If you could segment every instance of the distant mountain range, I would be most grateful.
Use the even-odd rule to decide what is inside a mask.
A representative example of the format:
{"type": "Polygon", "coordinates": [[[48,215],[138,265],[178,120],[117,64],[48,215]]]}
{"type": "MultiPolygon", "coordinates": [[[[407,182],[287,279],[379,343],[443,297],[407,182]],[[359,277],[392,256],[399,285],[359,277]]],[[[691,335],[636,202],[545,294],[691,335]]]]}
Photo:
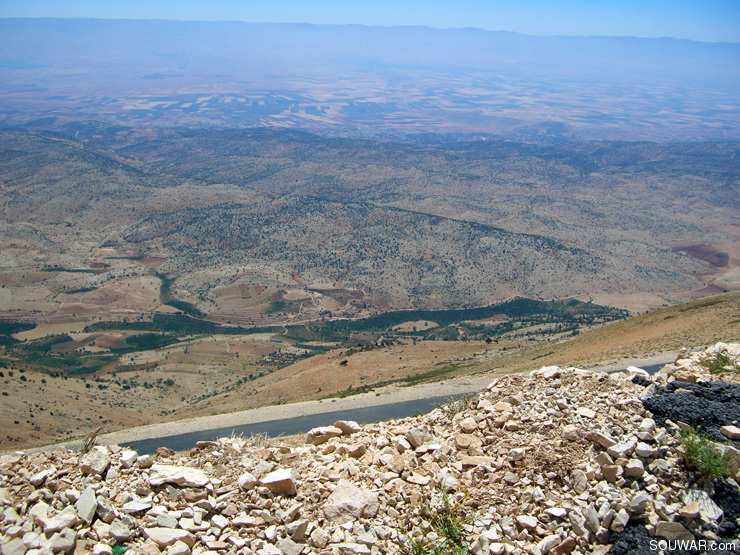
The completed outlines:
{"type": "Polygon", "coordinates": [[[588,139],[679,141],[683,140],[740,140],[740,44],[622,37],[537,37],[473,29],[442,30],[420,27],[367,27],[355,25],[258,24],[231,22],[191,22],[120,20],[2,19],[0,23],[0,124],[51,127],[81,119],[102,120],[110,123],[165,126],[178,125],[275,126],[300,128],[324,135],[393,138],[413,136],[424,140],[473,133],[481,137],[546,142],[588,139]]]}

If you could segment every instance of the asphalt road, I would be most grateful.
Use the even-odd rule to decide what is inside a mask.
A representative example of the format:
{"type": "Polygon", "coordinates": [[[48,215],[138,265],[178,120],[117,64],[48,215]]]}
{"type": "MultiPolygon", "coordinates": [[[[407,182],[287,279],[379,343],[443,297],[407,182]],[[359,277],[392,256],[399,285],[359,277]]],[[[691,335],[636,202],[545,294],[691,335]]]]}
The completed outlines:
{"type": "Polygon", "coordinates": [[[338,420],[352,420],[362,423],[367,423],[406,417],[429,412],[439,404],[443,403],[451,398],[461,398],[463,394],[452,396],[446,396],[347,410],[329,412],[286,419],[261,422],[246,425],[207,430],[134,442],[127,444],[140,454],[152,454],[160,447],[168,447],[176,451],[184,451],[193,448],[197,441],[212,440],[233,435],[242,435],[247,436],[264,433],[271,437],[282,435],[293,435],[307,432],[314,427],[331,425],[338,420]]]}
{"type": "MultiPolygon", "coordinates": [[[[163,446],[178,451],[184,451],[193,448],[197,441],[215,440],[219,438],[234,435],[242,435],[247,436],[264,433],[271,437],[304,433],[315,427],[331,425],[338,420],[352,420],[362,423],[367,423],[407,417],[432,411],[437,405],[449,400],[450,396],[437,397],[347,410],[329,412],[279,420],[267,421],[244,425],[214,429],[138,441],[127,444],[141,454],[154,453],[156,449],[163,446]]],[[[662,368],[663,363],[641,367],[652,375],[662,368]]],[[[461,398],[462,393],[451,398],[461,398]]]]}

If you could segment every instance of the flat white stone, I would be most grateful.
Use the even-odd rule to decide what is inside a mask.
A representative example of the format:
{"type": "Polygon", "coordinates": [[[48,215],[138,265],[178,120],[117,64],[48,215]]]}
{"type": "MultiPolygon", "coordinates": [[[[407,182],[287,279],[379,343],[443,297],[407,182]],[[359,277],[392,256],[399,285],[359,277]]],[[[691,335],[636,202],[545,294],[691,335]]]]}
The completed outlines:
{"type": "Polygon", "coordinates": [[[203,471],[191,467],[167,465],[158,465],[156,464],[151,467],[151,473],[148,480],[150,485],[157,486],[168,483],[186,487],[204,487],[210,481],[203,471]]]}
{"type": "Polygon", "coordinates": [[[194,546],[195,538],[190,532],[180,529],[175,529],[156,527],[151,528],[143,528],[142,532],[145,537],[150,539],[160,547],[166,547],[174,544],[179,541],[181,541],[190,547],[194,546]]]}
{"type": "Polygon", "coordinates": [[[124,513],[129,514],[134,514],[147,511],[152,508],[152,501],[148,499],[135,499],[124,504],[122,508],[124,513]]]}
{"type": "Polygon", "coordinates": [[[320,445],[327,442],[330,438],[341,436],[343,433],[340,428],[333,426],[325,426],[311,429],[307,435],[307,443],[314,445],[320,445]]]}
{"type": "Polygon", "coordinates": [[[379,506],[378,495],[368,490],[361,488],[344,479],[339,481],[334,491],[329,497],[324,505],[323,510],[327,519],[336,524],[343,524],[354,521],[362,517],[369,517],[373,516],[377,513],[379,506]]]}
{"type": "Polygon", "coordinates": [[[273,493],[282,493],[288,495],[296,495],[297,489],[293,468],[288,469],[280,469],[272,472],[264,476],[260,479],[259,483],[267,488],[273,493]]]}
{"type": "Polygon", "coordinates": [[[88,487],[80,496],[75,504],[76,511],[79,518],[89,525],[92,523],[97,509],[97,503],[95,490],[91,487],[88,487]]]}
{"type": "Polygon", "coordinates": [[[138,458],[138,453],[133,450],[127,450],[122,452],[120,458],[121,466],[124,468],[131,468],[136,462],[138,458]]]}
{"type": "Polygon", "coordinates": [[[545,513],[549,515],[550,517],[558,519],[562,519],[566,518],[567,514],[567,510],[563,508],[554,507],[556,508],[550,508],[545,510],[545,513]]]}
{"type": "Polygon", "coordinates": [[[74,526],[78,520],[76,509],[72,506],[68,506],[57,515],[54,517],[46,521],[43,526],[44,533],[49,533],[58,532],[66,528],[74,526]]]}
{"type": "Polygon", "coordinates": [[[737,426],[731,425],[727,425],[720,428],[720,432],[724,435],[730,439],[735,440],[740,440],[740,430],[737,426]]]}
{"type": "Polygon", "coordinates": [[[340,429],[344,435],[349,435],[360,432],[363,428],[355,421],[348,421],[344,420],[342,421],[338,421],[334,423],[334,427],[340,429]]]}
{"type": "Polygon", "coordinates": [[[520,515],[515,518],[517,522],[522,528],[529,529],[535,529],[539,523],[539,520],[535,517],[527,515],[520,515]]]}
{"type": "Polygon", "coordinates": [[[526,455],[526,448],[514,448],[509,451],[508,455],[509,461],[518,461],[524,459],[526,455]]]}
{"type": "Polygon", "coordinates": [[[585,418],[589,419],[593,419],[596,415],[596,411],[593,410],[587,407],[580,407],[576,412],[576,414],[585,418]]]}

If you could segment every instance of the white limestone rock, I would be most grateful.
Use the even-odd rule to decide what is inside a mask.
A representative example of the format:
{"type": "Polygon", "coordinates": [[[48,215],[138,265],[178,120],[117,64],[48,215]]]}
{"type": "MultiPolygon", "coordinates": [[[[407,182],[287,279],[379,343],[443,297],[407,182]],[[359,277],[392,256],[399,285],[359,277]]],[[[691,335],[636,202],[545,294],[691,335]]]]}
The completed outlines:
{"type": "Polygon", "coordinates": [[[407,431],[404,435],[405,438],[413,448],[417,448],[426,443],[432,440],[431,434],[426,426],[422,426],[407,431]]]}
{"type": "Polygon", "coordinates": [[[75,548],[76,544],[77,536],[75,531],[69,528],[65,528],[52,536],[49,543],[49,547],[52,553],[69,553],[75,548]]]}
{"type": "Polygon", "coordinates": [[[134,536],[134,532],[128,524],[121,519],[116,518],[111,523],[108,531],[110,536],[121,543],[129,542],[134,536]]]}
{"type": "Polygon", "coordinates": [[[91,487],[87,487],[82,493],[75,504],[75,507],[78,517],[88,525],[91,524],[95,516],[97,509],[97,503],[95,490],[91,487]]]}
{"type": "Polygon", "coordinates": [[[84,474],[102,475],[109,467],[111,460],[107,448],[103,446],[97,446],[81,458],[80,465],[80,471],[84,474]]]}
{"type": "Polygon", "coordinates": [[[72,506],[68,506],[54,517],[49,519],[44,522],[43,529],[46,534],[58,532],[66,528],[73,527],[78,521],[76,509],[72,506]]]}
{"type": "Polygon", "coordinates": [[[293,468],[287,469],[278,469],[260,478],[259,483],[275,494],[295,495],[297,492],[297,486],[293,468]]]}
{"type": "Polygon", "coordinates": [[[313,445],[322,445],[332,438],[341,436],[343,431],[339,428],[334,426],[325,426],[312,429],[308,432],[306,442],[313,445]]]}
{"type": "Polygon", "coordinates": [[[334,427],[340,429],[343,435],[351,435],[360,432],[363,428],[355,421],[342,420],[334,423],[334,427]]]}
{"type": "Polygon", "coordinates": [[[735,440],[740,440],[740,430],[737,426],[731,425],[721,426],[720,431],[721,433],[730,439],[735,440]]]}
{"type": "Polygon", "coordinates": [[[176,485],[182,487],[204,487],[209,483],[209,479],[202,470],[192,467],[154,464],[151,468],[151,473],[148,479],[149,484],[153,486],[160,486],[167,483],[176,485]]]}
{"type": "Polygon", "coordinates": [[[346,480],[341,479],[334,491],[329,497],[323,507],[324,514],[328,520],[336,524],[343,524],[348,522],[352,522],[360,518],[373,517],[377,512],[379,507],[378,494],[358,487],[346,480]]]}
{"type": "Polygon", "coordinates": [[[156,527],[150,528],[143,528],[143,536],[152,540],[159,548],[167,547],[174,544],[179,541],[184,543],[191,548],[195,543],[195,536],[186,530],[156,527]]]}
{"type": "Polygon", "coordinates": [[[253,474],[249,472],[244,472],[238,479],[238,485],[241,490],[247,491],[252,489],[258,485],[258,480],[253,474]]]}
{"type": "Polygon", "coordinates": [[[131,468],[136,462],[138,458],[138,453],[133,450],[126,450],[121,453],[120,458],[121,466],[124,468],[131,468]]]}
{"type": "Polygon", "coordinates": [[[178,540],[169,547],[167,551],[167,555],[190,555],[191,551],[190,546],[186,543],[180,540],[178,540]]]}

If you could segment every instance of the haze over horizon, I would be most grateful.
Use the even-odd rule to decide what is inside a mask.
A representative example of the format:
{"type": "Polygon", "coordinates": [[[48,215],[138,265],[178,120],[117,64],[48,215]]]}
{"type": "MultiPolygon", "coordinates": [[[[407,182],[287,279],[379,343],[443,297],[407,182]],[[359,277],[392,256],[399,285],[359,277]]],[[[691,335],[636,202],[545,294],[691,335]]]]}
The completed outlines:
{"type": "Polygon", "coordinates": [[[541,37],[482,30],[257,23],[79,19],[5,19],[0,19],[0,123],[58,128],[74,121],[93,120],[126,125],[260,127],[287,127],[331,136],[392,138],[433,135],[486,134],[492,138],[541,142],[583,140],[642,140],[663,141],[734,140],[740,139],[740,44],[606,37],[541,37]]]}
{"type": "Polygon", "coordinates": [[[538,36],[631,36],[643,38],[659,38],[666,37],[705,42],[740,42],[740,4],[727,0],[691,0],[680,2],[664,0],[645,2],[632,0],[624,1],[588,2],[573,0],[554,3],[543,0],[527,0],[514,4],[502,1],[469,0],[462,2],[410,0],[400,4],[386,0],[370,3],[359,0],[280,0],[270,3],[251,1],[219,0],[206,4],[192,0],[181,1],[161,0],[154,2],[139,0],[128,2],[88,2],[84,0],[74,0],[61,3],[49,0],[10,0],[0,5],[0,18],[47,18],[148,19],[191,21],[236,21],[264,23],[355,24],[386,27],[405,26],[425,26],[439,29],[466,28],[505,31],[538,36]]]}

